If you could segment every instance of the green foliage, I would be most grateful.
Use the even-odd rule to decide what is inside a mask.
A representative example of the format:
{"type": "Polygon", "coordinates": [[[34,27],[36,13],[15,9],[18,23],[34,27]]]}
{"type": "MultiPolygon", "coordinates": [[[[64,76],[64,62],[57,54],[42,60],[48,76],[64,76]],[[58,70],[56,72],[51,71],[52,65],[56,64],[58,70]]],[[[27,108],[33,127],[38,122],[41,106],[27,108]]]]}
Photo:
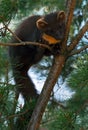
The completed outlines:
{"type": "Polygon", "coordinates": [[[84,56],[78,59],[77,65],[77,69],[74,71],[73,72],[71,75],[71,77],[70,77],[68,82],[69,82],[70,87],[74,90],[75,90],[75,93],[72,99],[69,100],[69,110],[70,108],[73,112],[74,113],[76,114],[76,119],[80,121],[82,123],[79,123],[80,126],[82,124],[84,127],[85,128],[87,129],[88,125],[87,124],[88,118],[85,117],[88,117],[88,108],[87,110],[88,102],[88,55],[84,55],[84,56]],[[85,119],[85,123],[83,125],[83,123],[85,119]]]}
{"type": "Polygon", "coordinates": [[[62,0],[59,0],[59,3],[58,3],[58,0],[53,0],[52,2],[51,0],[43,0],[43,1],[41,0],[36,1],[36,0],[20,0],[18,1],[18,7],[20,10],[23,10],[26,9],[26,10],[29,10],[32,11],[33,9],[38,9],[42,7],[45,7],[49,9],[52,9],[52,8],[54,9],[58,7],[58,8],[61,8],[61,9],[64,8],[63,1],[65,1],[65,0],[62,1],[62,0]],[[57,3],[58,3],[58,4],[57,3]],[[52,6],[51,6],[52,5],[52,6]]]}
{"type": "Polygon", "coordinates": [[[48,125],[49,130],[74,130],[74,118],[75,118],[72,112],[68,111],[60,110],[58,110],[56,114],[52,115],[53,117],[54,115],[54,120],[51,120],[51,123],[49,124],[48,125]]]}
{"type": "Polygon", "coordinates": [[[17,9],[17,5],[15,4],[17,4],[15,0],[0,0],[0,22],[6,22],[10,20],[11,20],[12,16],[13,14],[14,16],[14,12],[15,13],[17,9]]]}
{"type": "Polygon", "coordinates": [[[75,94],[72,100],[70,101],[71,105],[72,109],[71,107],[72,110],[74,107],[74,111],[76,111],[79,109],[77,108],[82,108],[84,103],[84,106],[87,101],[88,97],[88,55],[85,55],[85,56],[81,58],[78,60],[77,69],[74,71],[73,72],[70,77],[68,82],[69,82],[70,87],[74,90],[75,90],[75,94]]]}
{"type": "Polygon", "coordinates": [[[75,89],[76,87],[79,92],[79,88],[80,90],[83,89],[85,90],[85,86],[86,88],[88,85],[88,56],[86,53],[85,55],[79,58],[78,59],[78,63],[77,63],[75,71],[71,74],[71,77],[69,81],[69,85],[73,88],[75,89]]]}
{"type": "Polygon", "coordinates": [[[70,75],[68,80],[68,84],[74,92],[74,94],[67,102],[66,100],[66,105],[63,103],[61,106],[59,103],[53,107],[54,106],[48,107],[48,112],[46,112],[45,119],[43,119],[44,125],[48,127],[49,129],[50,130],[78,130],[83,129],[87,130],[88,128],[88,55],[86,54],[79,58],[78,59],[76,65],[76,69],[74,69],[70,75]]]}
{"type": "Polygon", "coordinates": [[[1,81],[1,77],[3,74],[6,78],[8,68],[8,64],[7,53],[7,49],[2,47],[0,47],[0,79],[1,81]]]}
{"type": "MultiPolygon", "coordinates": [[[[15,118],[14,127],[16,130],[23,130],[27,129],[27,126],[31,117],[31,115],[33,111],[34,107],[35,109],[36,100],[34,99],[31,100],[30,99],[28,103],[27,101],[24,105],[24,107],[21,107],[19,111],[16,112],[16,116],[17,115],[15,118]]],[[[14,119],[13,118],[13,120],[14,120],[14,119]]]]}
{"type": "Polygon", "coordinates": [[[15,96],[13,86],[14,88],[14,86],[10,84],[3,82],[5,83],[1,82],[3,83],[0,82],[0,130],[5,130],[3,129],[8,130],[9,130],[10,117],[13,113],[14,99],[15,96]]]}
{"type": "Polygon", "coordinates": [[[76,58],[74,57],[70,57],[72,58],[68,59],[63,69],[62,76],[64,81],[66,77],[70,75],[69,74],[73,71],[74,68],[73,65],[75,62],[76,58]]]}
{"type": "Polygon", "coordinates": [[[27,101],[24,105],[24,107],[22,107],[23,105],[18,103],[18,100],[16,99],[15,92],[15,87],[17,86],[3,82],[1,83],[0,81],[0,105],[1,103],[0,108],[0,130],[11,130],[9,129],[13,130],[15,127],[15,130],[25,130],[27,127],[27,125],[31,116],[32,113],[35,106],[36,101],[35,99],[31,100],[31,98],[28,103],[27,101]]]}
{"type": "Polygon", "coordinates": [[[60,9],[64,9],[63,1],[61,0],[59,2],[59,4],[57,4],[58,2],[58,0],[52,0],[54,1],[48,0],[42,0],[44,1],[40,0],[36,1],[38,0],[1,0],[0,3],[0,22],[3,22],[11,20],[11,18],[15,16],[16,12],[17,13],[16,18],[21,18],[21,17],[29,15],[31,13],[36,10],[36,12],[42,7],[46,7],[45,12],[52,11],[53,8],[53,10],[60,9]]]}

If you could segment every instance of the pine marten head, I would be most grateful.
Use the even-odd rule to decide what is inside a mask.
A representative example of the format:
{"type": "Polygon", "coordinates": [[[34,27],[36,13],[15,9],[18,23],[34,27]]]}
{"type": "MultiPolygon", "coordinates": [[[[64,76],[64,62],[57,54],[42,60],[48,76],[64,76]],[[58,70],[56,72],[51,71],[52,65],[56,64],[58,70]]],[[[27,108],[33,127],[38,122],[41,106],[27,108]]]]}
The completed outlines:
{"type": "Polygon", "coordinates": [[[57,12],[51,13],[42,17],[38,20],[37,20],[36,24],[38,29],[41,30],[42,34],[42,38],[46,41],[51,45],[52,44],[61,43],[62,39],[63,41],[65,30],[65,23],[66,19],[65,12],[64,11],[61,11],[57,12]]]}

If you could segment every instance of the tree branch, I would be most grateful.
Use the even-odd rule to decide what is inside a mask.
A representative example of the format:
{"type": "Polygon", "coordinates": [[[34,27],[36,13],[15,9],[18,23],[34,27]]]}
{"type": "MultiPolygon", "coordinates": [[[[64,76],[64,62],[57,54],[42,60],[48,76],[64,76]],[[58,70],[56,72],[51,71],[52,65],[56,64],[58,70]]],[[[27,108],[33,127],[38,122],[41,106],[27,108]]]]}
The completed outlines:
{"type": "Polygon", "coordinates": [[[86,23],[79,32],[77,36],[75,38],[71,43],[68,48],[68,51],[73,51],[71,50],[75,49],[76,45],[78,44],[80,40],[83,36],[86,31],[88,31],[88,20],[86,23]]]}
{"type": "Polygon", "coordinates": [[[22,40],[10,29],[9,29],[7,25],[3,22],[3,24],[7,30],[11,33],[16,40],[18,40],[18,42],[22,42],[22,40]]]}
{"type": "Polygon", "coordinates": [[[68,3],[67,8],[67,14],[66,27],[65,36],[64,40],[63,45],[65,47],[64,50],[66,48],[67,40],[69,35],[70,27],[70,26],[72,22],[73,14],[76,2],[76,0],[68,0],[67,5],[68,3]]]}
{"type": "Polygon", "coordinates": [[[0,42],[0,46],[20,46],[24,45],[22,46],[29,45],[33,45],[43,47],[49,49],[51,52],[51,49],[48,45],[39,43],[37,42],[27,42],[15,43],[16,44],[10,43],[5,43],[7,44],[0,42]]]}
{"type": "Polygon", "coordinates": [[[37,42],[24,42],[20,39],[19,38],[15,33],[11,31],[5,23],[3,23],[3,24],[8,31],[12,34],[14,38],[18,40],[19,43],[14,43],[16,44],[10,43],[5,43],[7,44],[3,43],[0,42],[0,46],[16,46],[27,45],[31,45],[29,44],[42,47],[49,49],[51,52],[51,49],[48,45],[39,43],[37,42]]]}
{"type": "Polygon", "coordinates": [[[88,45],[85,45],[85,46],[77,50],[72,51],[69,55],[70,56],[74,56],[72,55],[78,54],[84,50],[88,48],[88,45]]]}
{"type": "MultiPolygon", "coordinates": [[[[0,122],[4,120],[4,121],[7,120],[12,119],[10,118],[18,117],[22,115],[26,115],[24,114],[28,113],[28,109],[23,112],[18,114],[14,114],[9,116],[3,117],[2,118],[0,121],[0,122]]],[[[3,116],[3,115],[2,114],[2,116],[3,116]]]]}

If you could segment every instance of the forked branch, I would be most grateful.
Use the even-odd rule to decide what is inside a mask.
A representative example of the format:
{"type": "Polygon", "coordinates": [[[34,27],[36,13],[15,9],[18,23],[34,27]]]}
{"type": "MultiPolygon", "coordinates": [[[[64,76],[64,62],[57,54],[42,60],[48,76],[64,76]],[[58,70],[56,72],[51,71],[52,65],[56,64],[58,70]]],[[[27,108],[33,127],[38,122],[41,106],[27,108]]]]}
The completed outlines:
{"type": "MultiPolygon", "coordinates": [[[[54,61],[47,79],[45,82],[43,89],[41,93],[41,95],[40,95],[35,108],[29,123],[28,125],[28,129],[26,130],[38,130],[42,117],[43,113],[44,113],[45,109],[50,97],[51,93],[56,82],[61,73],[66,60],[66,56],[61,54],[60,55],[56,55],[54,58],[54,61]]],[[[76,0],[69,0],[68,5],[69,5],[68,9],[69,8],[68,12],[67,25],[66,30],[67,28],[66,32],[65,36],[66,34],[66,36],[62,44],[63,45],[62,47],[62,51],[65,47],[66,49],[66,43],[67,41],[70,28],[69,26],[71,26],[68,24],[71,24],[73,13],[75,6],[76,0]]]]}

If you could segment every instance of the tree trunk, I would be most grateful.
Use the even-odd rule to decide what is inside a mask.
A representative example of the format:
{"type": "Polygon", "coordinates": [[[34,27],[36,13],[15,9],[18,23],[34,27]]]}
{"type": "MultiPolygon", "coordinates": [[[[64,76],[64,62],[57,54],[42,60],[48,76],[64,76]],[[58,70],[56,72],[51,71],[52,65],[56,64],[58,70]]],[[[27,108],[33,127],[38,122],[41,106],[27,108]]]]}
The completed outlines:
{"type": "Polygon", "coordinates": [[[26,130],[37,130],[39,127],[42,116],[45,110],[45,108],[49,100],[51,93],[56,82],[62,71],[62,67],[63,68],[65,63],[66,57],[62,55],[57,55],[59,56],[55,56],[54,61],[49,74],[45,83],[43,89],[41,93],[41,95],[40,95],[35,108],[31,119],[28,125],[28,129],[26,130]]]}

